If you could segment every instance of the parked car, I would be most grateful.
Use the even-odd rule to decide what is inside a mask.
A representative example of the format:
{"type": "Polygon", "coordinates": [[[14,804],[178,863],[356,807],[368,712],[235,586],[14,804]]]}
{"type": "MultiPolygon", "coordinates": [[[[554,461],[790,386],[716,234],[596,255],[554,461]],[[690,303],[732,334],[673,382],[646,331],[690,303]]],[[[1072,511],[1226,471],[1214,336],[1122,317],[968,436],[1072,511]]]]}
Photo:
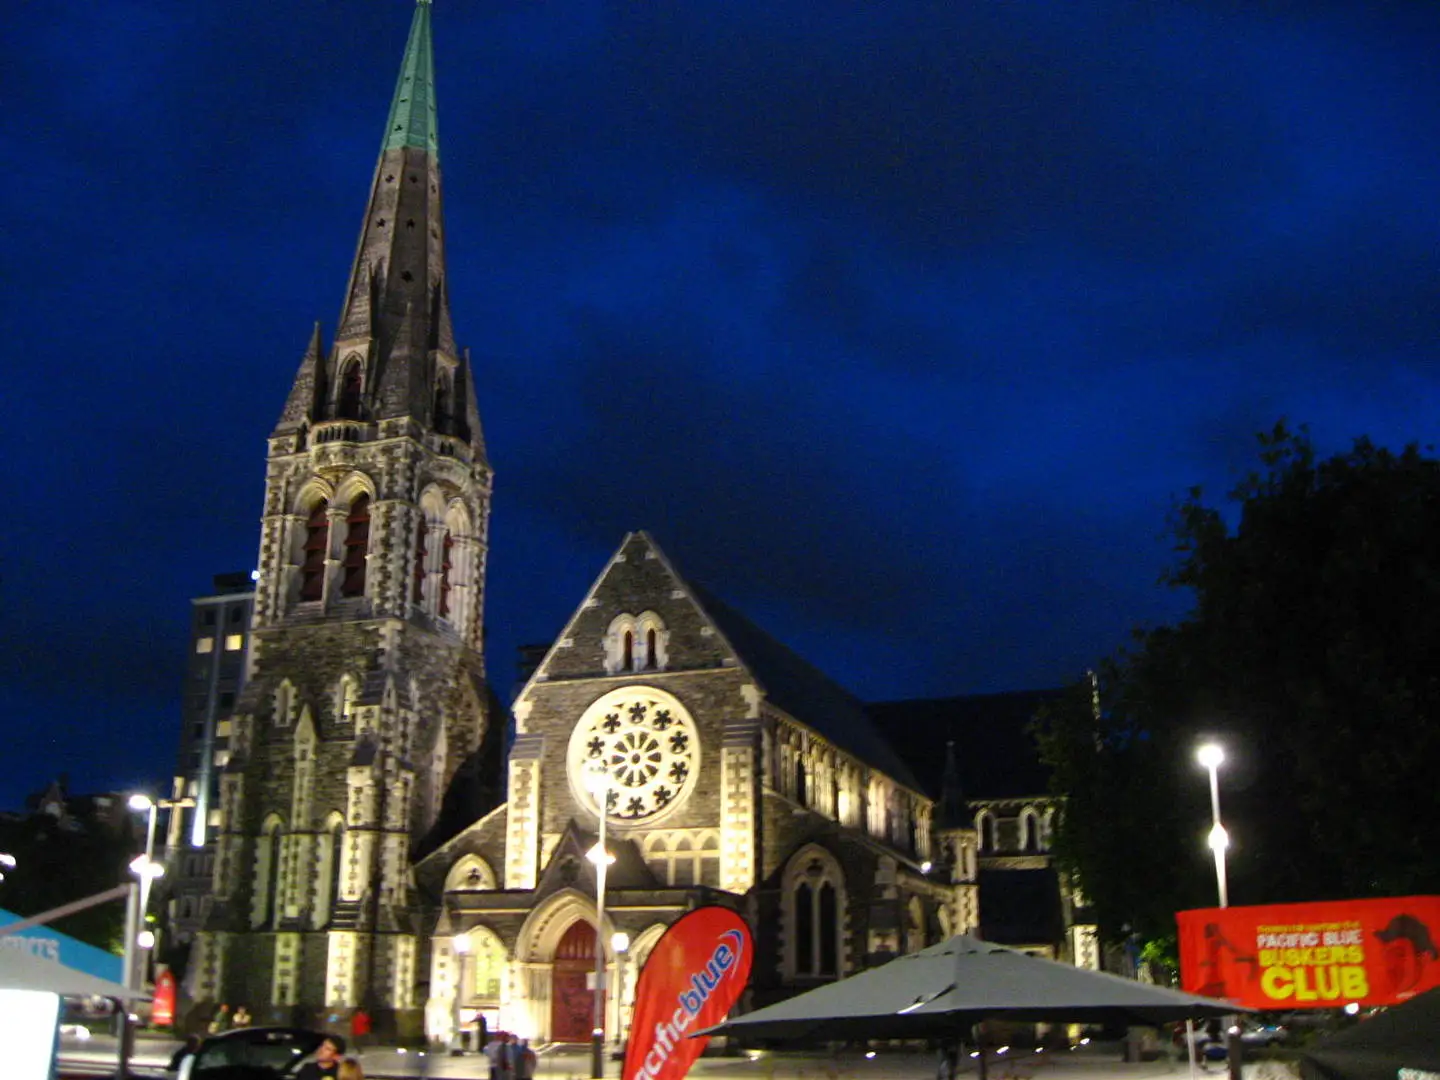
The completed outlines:
{"type": "Polygon", "coordinates": [[[177,1080],[284,1080],[294,1076],[305,1062],[309,1061],[326,1037],[326,1033],[294,1028],[256,1027],[237,1029],[211,1036],[203,1040],[196,1052],[181,1063],[177,1080]]]}
{"type": "Polygon", "coordinates": [[[1284,1025],[1273,1023],[1257,1023],[1246,1025],[1241,1034],[1241,1043],[1248,1047],[1267,1047],[1285,1042],[1290,1034],[1288,1030],[1284,1025]]]}

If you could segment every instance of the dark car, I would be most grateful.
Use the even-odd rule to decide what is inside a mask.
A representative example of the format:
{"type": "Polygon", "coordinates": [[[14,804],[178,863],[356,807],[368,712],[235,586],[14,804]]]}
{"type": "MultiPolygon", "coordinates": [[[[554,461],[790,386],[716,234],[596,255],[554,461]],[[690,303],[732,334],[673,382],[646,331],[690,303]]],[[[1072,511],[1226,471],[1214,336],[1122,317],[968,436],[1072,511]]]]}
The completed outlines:
{"type": "Polygon", "coordinates": [[[326,1033],[294,1028],[257,1027],[238,1029],[212,1036],[203,1041],[195,1054],[185,1059],[179,1070],[179,1080],[280,1080],[294,1076],[305,1062],[309,1060],[326,1037],[326,1033]]]}

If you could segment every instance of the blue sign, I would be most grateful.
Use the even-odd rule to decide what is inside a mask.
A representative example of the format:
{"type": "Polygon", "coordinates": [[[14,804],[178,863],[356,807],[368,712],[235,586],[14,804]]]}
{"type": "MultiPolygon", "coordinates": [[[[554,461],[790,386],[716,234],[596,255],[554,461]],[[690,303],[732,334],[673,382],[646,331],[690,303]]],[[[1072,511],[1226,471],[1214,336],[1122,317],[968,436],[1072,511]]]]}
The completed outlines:
{"type": "MultiPolygon", "coordinates": [[[[122,982],[123,958],[68,936],[47,925],[38,925],[0,937],[0,948],[18,949],[36,958],[48,960],[95,977],[113,982],[122,982]]],[[[0,908],[0,928],[21,921],[23,917],[0,908]]]]}

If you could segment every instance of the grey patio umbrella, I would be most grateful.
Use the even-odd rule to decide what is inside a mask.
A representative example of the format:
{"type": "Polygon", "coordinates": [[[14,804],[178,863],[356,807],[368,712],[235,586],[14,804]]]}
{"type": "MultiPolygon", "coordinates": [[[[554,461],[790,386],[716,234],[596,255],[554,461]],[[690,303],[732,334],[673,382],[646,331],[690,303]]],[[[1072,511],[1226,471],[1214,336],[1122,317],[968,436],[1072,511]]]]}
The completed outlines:
{"type": "Polygon", "coordinates": [[[62,965],[58,962],[30,955],[15,947],[0,945],[0,988],[44,991],[65,996],[88,997],[108,997],[126,1000],[149,997],[145,992],[128,989],[124,986],[62,965]]]}
{"type": "Polygon", "coordinates": [[[1248,1012],[1226,1001],[1194,995],[1049,960],[963,935],[763,1009],[727,1020],[707,1033],[762,1040],[829,1040],[867,1038],[954,1038],[986,1018],[1059,1023],[1115,1022],[1144,1025],[1248,1012]]]}

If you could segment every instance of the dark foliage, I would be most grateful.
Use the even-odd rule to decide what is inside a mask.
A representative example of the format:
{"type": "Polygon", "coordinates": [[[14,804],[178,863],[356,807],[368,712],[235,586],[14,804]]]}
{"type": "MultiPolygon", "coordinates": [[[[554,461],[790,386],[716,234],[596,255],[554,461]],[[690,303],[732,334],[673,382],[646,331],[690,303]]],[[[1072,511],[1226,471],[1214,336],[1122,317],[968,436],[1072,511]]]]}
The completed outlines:
{"type": "Polygon", "coordinates": [[[1059,857],[1081,882],[1108,939],[1133,930],[1153,938],[1173,932],[1173,910],[1215,903],[1213,870],[1203,839],[1210,823],[1206,778],[1193,753],[1205,735],[1222,741],[1228,756],[1221,775],[1223,817],[1231,835],[1230,902],[1244,904],[1440,891],[1440,626],[1440,464],[1413,445],[1396,454],[1361,438],[1348,452],[1318,462],[1308,438],[1279,426],[1261,438],[1261,468],[1237,487],[1224,509],[1206,505],[1197,489],[1176,510],[1179,560],[1168,582],[1194,592],[1194,613],[1179,624],[1138,634],[1134,648],[1100,666],[1098,697],[1088,682],[1044,712],[1037,724],[1043,754],[1070,806],[1057,840],[1059,857]]]}

